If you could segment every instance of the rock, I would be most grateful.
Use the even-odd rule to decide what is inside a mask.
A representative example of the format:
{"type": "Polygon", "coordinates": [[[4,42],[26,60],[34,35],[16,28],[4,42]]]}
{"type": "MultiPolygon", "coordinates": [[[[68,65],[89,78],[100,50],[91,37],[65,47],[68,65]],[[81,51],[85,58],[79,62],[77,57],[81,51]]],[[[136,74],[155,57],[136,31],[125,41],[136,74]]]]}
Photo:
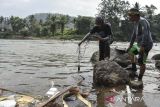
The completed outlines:
{"type": "Polygon", "coordinates": [[[125,54],[119,54],[118,56],[114,61],[118,63],[121,67],[126,67],[131,64],[131,61],[129,60],[129,56],[126,52],[125,54]]]}
{"type": "Polygon", "coordinates": [[[160,71],[160,61],[156,61],[155,65],[157,69],[158,68],[160,71]]]}
{"type": "Polygon", "coordinates": [[[90,61],[94,64],[99,61],[99,51],[95,51],[97,52],[94,52],[90,60],[90,61]]]}
{"type": "MultiPolygon", "coordinates": [[[[99,51],[95,51],[97,52],[94,52],[90,60],[92,63],[93,64],[94,64],[99,61],[99,51]]],[[[111,48],[110,53],[111,58],[109,59],[114,59],[115,58],[117,53],[116,52],[115,50],[111,48]]]]}
{"type": "Polygon", "coordinates": [[[157,54],[153,56],[152,59],[153,60],[160,60],[160,54],[157,54]]]}
{"type": "MultiPolygon", "coordinates": [[[[114,60],[116,62],[122,67],[126,67],[130,64],[132,64],[130,62],[128,53],[124,52],[126,51],[121,49],[120,50],[116,48],[114,49],[111,48],[110,59],[110,60],[114,60]]],[[[91,62],[94,64],[99,61],[99,52],[97,51],[95,52],[94,52],[91,58],[91,62]]]]}
{"type": "Polygon", "coordinates": [[[112,61],[99,61],[99,62],[95,64],[94,68],[93,79],[95,85],[111,86],[115,86],[128,83],[129,81],[129,73],[119,65],[116,62],[112,61]]]}
{"type": "Polygon", "coordinates": [[[134,81],[130,81],[129,86],[130,84],[130,87],[135,88],[138,89],[136,88],[140,89],[138,88],[143,88],[143,82],[142,81],[138,81],[132,80],[134,81]]]}
{"type": "Polygon", "coordinates": [[[128,53],[126,53],[126,49],[120,48],[115,48],[116,54],[116,56],[118,56],[114,61],[118,63],[121,67],[126,67],[131,64],[131,61],[130,61],[128,53]]]}

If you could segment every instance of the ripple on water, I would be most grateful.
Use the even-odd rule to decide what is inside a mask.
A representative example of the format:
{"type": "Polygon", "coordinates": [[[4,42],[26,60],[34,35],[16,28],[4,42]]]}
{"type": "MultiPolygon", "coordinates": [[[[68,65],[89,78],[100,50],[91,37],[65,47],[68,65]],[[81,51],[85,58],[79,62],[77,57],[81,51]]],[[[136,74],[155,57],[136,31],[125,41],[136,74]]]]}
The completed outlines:
{"type": "Polygon", "coordinates": [[[50,80],[57,79],[66,79],[68,77],[47,77],[43,76],[45,77],[37,77],[35,78],[46,79],[50,80]]]}

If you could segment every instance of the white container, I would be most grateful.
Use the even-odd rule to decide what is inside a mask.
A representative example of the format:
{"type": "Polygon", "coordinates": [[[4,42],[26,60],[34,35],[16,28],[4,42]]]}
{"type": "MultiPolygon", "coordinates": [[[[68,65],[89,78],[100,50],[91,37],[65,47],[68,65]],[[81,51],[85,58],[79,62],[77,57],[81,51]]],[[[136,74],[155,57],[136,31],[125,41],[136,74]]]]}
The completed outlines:
{"type": "Polygon", "coordinates": [[[52,85],[50,89],[46,92],[46,96],[51,97],[52,97],[59,93],[58,89],[55,87],[54,86],[54,82],[52,81],[51,85],[52,83],[52,85]]]}
{"type": "Polygon", "coordinates": [[[14,100],[5,100],[0,102],[0,107],[15,107],[16,105],[16,101],[14,100]]]}

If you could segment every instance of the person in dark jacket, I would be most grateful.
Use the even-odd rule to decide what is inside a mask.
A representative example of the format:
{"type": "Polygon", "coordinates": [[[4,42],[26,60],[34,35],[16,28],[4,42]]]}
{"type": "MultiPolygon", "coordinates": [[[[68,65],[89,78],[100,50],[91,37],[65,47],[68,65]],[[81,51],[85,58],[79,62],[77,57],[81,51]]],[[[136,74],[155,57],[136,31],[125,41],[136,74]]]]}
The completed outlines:
{"type": "Polygon", "coordinates": [[[153,44],[153,41],[151,36],[150,25],[148,21],[144,18],[140,16],[140,13],[138,9],[134,8],[130,9],[128,13],[130,21],[134,22],[134,26],[132,35],[131,39],[130,44],[127,50],[130,56],[131,60],[133,73],[136,75],[136,70],[137,70],[136,66],[135,55],[138,55],[138,63],[140,66],[140,72],[138,78],[138,80],[142,80],[142,78],[146,68],[146,60],[149,52],[152,48],[153,44]]]}
{"type": "Polygon", "coordinates": [[[110,57],[110,45],[109,41],[111,37],[112,33],[111,30],[111,26],[108,24],[104,23],[104,20],[100,17],[96,17],[95,22],[96,25],[92,28],[90,32],[86,34],[86,35],[81,41],[78,45],[80,46],[86,39],[92,35],[94,37],[96,37],[99,41],[99,61],[103,60],[108,57],[109,59],[110,57]]]}

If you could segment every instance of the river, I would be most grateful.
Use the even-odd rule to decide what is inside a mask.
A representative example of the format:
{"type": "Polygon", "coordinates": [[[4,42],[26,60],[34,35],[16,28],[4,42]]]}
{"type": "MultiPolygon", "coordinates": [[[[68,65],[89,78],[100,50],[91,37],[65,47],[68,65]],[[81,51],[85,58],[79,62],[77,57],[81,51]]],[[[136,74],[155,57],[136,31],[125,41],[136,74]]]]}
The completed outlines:
{"type": "MultiPolygon", "coordinates": [[[[0,39],[0,88],[4,88],[12,90],[19,92],[31,94],[35,96],[39,95],[43,96],[48,90],[51,86],[51,81],[54,81],[56,87],[61,89],[74,83],[74,80],[66,80],[71,76],[78,76],[77,70],[78,62],[78,41],[70,41],[48,40],[8,40],[0,39]]],[[[155,68],[154,63],[151,59],[152,56],[160,52],[160,44],[155,44],[149,55],[147,66],[148,68],[145,74],[143,84],[144,82],[144,87],[140,93],[143,98],[143,103],[139,104],[138,103],[139,107],[159,107],[160,103],[159,101],[160,97],[160,90],[158,87],[160,84],[160,72],[155,68]]],[[[87,76],[92,85],[92,74],[93,68],[90,62],[90,58],[95,51],[98,50],[98,42],[89,42],[89,44],[84,44],[82,50],[81,71],[81,75],[87,76]]],[[[114,43],[111,47],[119,46],[127,48],[127,43],[114,43]]],[[[98,99],[95,105],[101,107],[103,106],[98,105],[98,99]]],[[[127,105],[123,103],[121,107],[125,106],[127,105]]],[[[136,104],[132,107],[138,107],[136,104]]],[[[98,98],[98,96],[94,98],[98,98]]]]}

